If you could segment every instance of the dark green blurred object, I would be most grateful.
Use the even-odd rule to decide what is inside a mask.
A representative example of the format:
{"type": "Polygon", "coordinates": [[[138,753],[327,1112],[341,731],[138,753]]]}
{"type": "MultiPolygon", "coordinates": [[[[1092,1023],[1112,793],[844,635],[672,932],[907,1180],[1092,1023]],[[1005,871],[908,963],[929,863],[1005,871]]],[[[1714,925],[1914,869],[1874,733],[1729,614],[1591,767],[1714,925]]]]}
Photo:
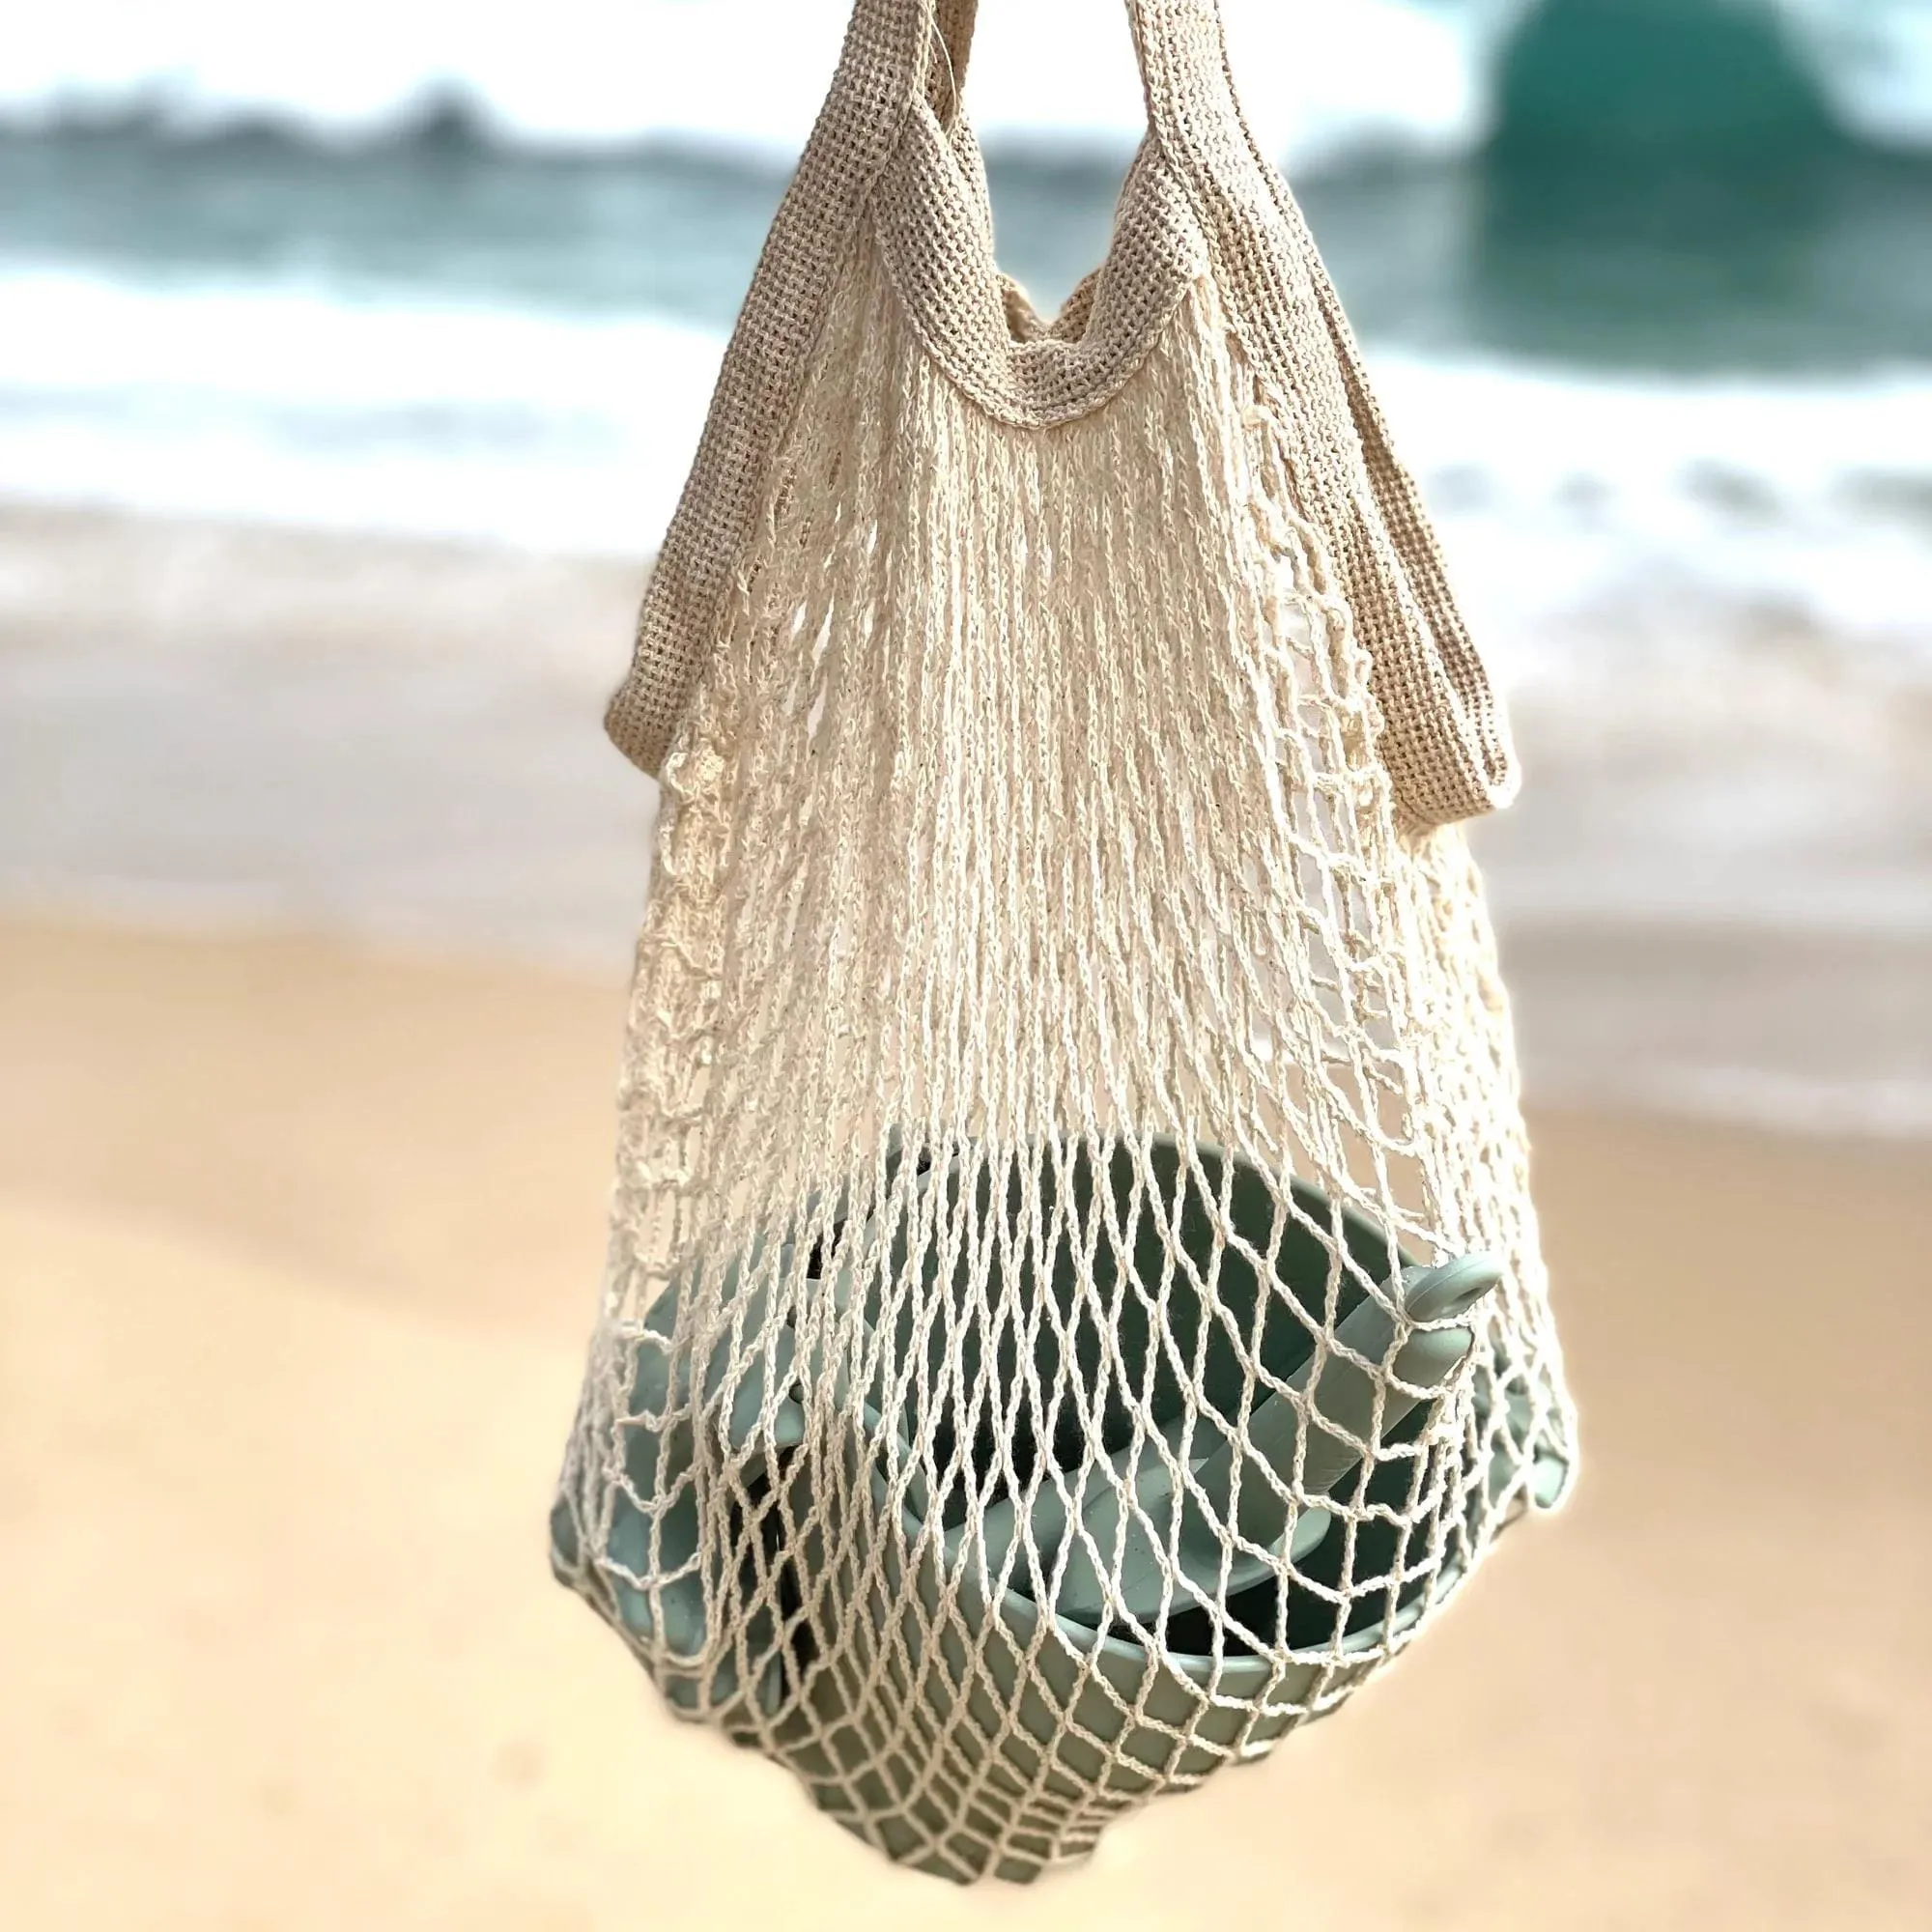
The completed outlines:
{"type": "Polygon", "coordinates": [[[1506,156],[1589,151],[1635,156],[1659,153],[1712,156],[1742,152],[1763,155],[1842,143],[1818,87],[1800,63],[1772,6],[1742,7],[1733,0],[1544,0],[1516,35],[1503,64],[1497,153],[1506,156]]]}

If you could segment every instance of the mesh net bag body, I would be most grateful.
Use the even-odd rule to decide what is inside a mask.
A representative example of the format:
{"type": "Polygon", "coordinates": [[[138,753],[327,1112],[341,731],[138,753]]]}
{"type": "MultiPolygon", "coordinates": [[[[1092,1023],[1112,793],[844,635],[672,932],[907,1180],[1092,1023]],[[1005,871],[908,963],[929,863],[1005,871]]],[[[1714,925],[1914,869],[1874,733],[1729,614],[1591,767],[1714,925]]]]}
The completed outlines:
{"type": "Polygon", "coordinates": [[[639,946],[621,1094],[619,1165],[603,1307],[553,1520],[554,1566],[626,1638],[671,1704],[786,1763],[823,1808],[894,1858],[958,1880],[1026,1877],[1084,1855],[1113,1817],[1248,1757],[1338,1704],[1431,1624],[1509,1521],[1562,1498],[1574,1434],[1537,1242],[1507,1008],[1462,821],[1507,800],[1515,781],[1506,730],[1305,227],[1240,122],[1211,0],[1130,0],[1151,118],[1104,266],[1049,323],[997,270],[980,156],[958,104],[973,11],[959,0],[859,0],[837,82],[760,264],[609,724],[663,787],[656,876],[639,946]]]}

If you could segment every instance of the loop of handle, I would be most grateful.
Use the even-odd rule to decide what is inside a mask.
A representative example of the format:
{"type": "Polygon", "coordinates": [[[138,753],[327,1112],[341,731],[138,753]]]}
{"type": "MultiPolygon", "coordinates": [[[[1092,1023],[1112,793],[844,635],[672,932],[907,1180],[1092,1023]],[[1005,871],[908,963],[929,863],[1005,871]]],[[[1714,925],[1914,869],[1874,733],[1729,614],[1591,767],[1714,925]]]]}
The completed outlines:
{"type": "MultiPolygon", "coordinates": [[[[1220,0],[1124,0],[1143,85],[1151,140],[1183,180],[1223,270],[1224,295],[1244,338],[1296,422],[1296,480],[1317,522],[1335,541],[1337,568],[1370,659],[1385,723],[1379,748],[1406,821],[1422,828],[1480,815],[1509,803],[1520,782],[1506,722],[1449,586],[1436,540],[1413,479],[1396,456],[1350,327],[1300,209],[1251,135],[1232,74],[1220,0]]],[[[955,106],[971,53],[979,0],[924,0],[932,104],[941,111],[955,106]]]]}
{"type": "Polygon", "coordinates": [[[1329,535],[1384,717],[1378,747],[1406,826],[1423,830],[1482,816],[1512,802],[1521,779],[1502,705],[1462,618],[1434,531],[1413,478],[1396,456],[1349,324],[1307,224],[1279,171],[1263,154],[1240,108],[1217,0],[1129,0],[1142,39],[1143,68],[1156,138],[1190,179],[1193,198],[1221,263],[1223,289],[1240,332],[1298,424],[1307,457],[1297,476],[1314,522],[1329,535]]]}
{"type": "MultiPolygon", "coordinates": [[[[1296,479],[1314,523],[1332,536],[1341,582],[1372,661],[1385,726],[1379,746],[1406,820],[1428,827],[1476,815],[1508,801],[1518,781],[1506,727],[1484,668],[1463,631],[1412,481],[1395,460],[1345,320],[1292,196],[1253,142],[1233,87],[1219,0],[1126,0],[1153,142],[1183,185],[1215,258],[1234,323],[1293,419],[1296,479]]],[[[703,440],[641,609],[632,671],[606,712],[611,737],[647,772],[659,772],[698,678],[755,519],[771,460],[805,381],[845,244],[922,100],[952,119],[972,48],[978,0],[856,0],[835,84],[777,217],[725,358],[703,440]]]]}

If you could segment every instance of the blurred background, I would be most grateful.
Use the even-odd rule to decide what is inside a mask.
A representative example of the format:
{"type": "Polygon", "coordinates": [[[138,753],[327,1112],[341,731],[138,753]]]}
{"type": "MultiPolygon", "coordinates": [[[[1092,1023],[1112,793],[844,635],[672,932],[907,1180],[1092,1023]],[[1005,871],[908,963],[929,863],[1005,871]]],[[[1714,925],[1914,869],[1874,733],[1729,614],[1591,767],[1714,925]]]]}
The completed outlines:
{"type": "MultiPolygon", "coordinates": [[[[1258,1905],[1360,1927],[1922,1926],[1932,1721],[1922,1640],[1932,1585],[1932,1430],[1909,1365],[1932,1332],[1932,0],[1225,0],[1249,115],[1301,194],[1514,715],[1529,779],[1522,804],[1479,832],[1517,995],[1554,1264],[1597,1460],[1576,1511],[1371,1700],[1260,1771],[1124,1830],[1093,1872],[993,1905],[874,1869],[776,1779],[678,1730],[542,1573],[542,1513],[595,1291],[625,966],[647,882],[653,793],[597,728],[758,246],[837,57],[841,0],[350,0],[299,16],[221,0],[76,0],[9,23],[0,69],[0,1547],[10,1550],[0,1649],[28,1744],[0,1768],[0,1839],[30,1925],[545,1925],[1083,1921],[1193,1928],[1258,1905]]],[[[985,0],[968,101],[988,155],[1005,266],[1051,301],[1099,260],[1141,107],[1119,0],[985,0]]]]}

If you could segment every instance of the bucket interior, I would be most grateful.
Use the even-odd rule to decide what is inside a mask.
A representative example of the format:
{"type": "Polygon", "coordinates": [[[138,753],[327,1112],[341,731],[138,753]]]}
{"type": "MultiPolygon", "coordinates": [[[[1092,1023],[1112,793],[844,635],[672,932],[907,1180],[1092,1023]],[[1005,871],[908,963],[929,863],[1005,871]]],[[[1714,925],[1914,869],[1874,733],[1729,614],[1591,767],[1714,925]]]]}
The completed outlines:
{"type": "MultiPolygon", "coordinates": [[[[956,1530],[971,1510],[1025,1494],[1046,1464],[1072,1473],[1137,1437],[1179,1425],[1188,1384],[1229,1428],[1239,1424],[1248,1358],[1284,1382],[1313,1354],[1318,1333],[1345,1320],[1370,1290],[1392,1281],[1407,1260],[1381,1233],[1304,1181],[1292,1181],[1286,1205],[1257,1168],[1215,1151],[1156,1141],[1147,1146],[1079,1144],[1000,1160],[976,1151],[926,1173],[897,1212],[866,1292],[869,1327],[883,1339],[867,1383],[867,1407],[893,1421],[895,1451],[913,1459],[940,1527],[956,1530]]],[[[1384,1622],[1426,1585],[1421,1575],[1403,1587],[1404,1551],[1423,1548],[1414,1527],[1378,1516],[1332,1530],[1295,1568],[1307,1588],[1269,1579],[1229,1599],[1218,1615],[1201,1607],[1169,1610],[1167,1647],[1201,1654],[1324,1647],[1384,1622]]],[[[1342,1491],[1344,1500],[1403,1515],[1416,1488],[1415,1442],[1432,1414],[1426,1404],[1390,1432],[1374,1465],[1342,1491]]],[[[1102,1631],[1134,1641],[1127,1628],[1102,1631]]]]}

